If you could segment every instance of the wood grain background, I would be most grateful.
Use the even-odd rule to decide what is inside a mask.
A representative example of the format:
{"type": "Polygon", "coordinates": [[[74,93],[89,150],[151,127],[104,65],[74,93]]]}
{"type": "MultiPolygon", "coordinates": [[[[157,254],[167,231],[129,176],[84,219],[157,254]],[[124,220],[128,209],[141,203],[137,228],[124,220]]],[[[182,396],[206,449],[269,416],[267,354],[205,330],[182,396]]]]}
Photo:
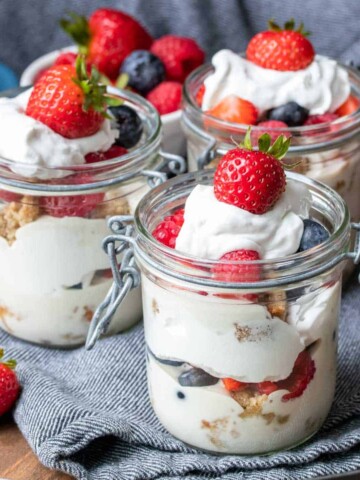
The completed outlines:
{"type": "Polygon", "coordinates": [[[42,466],[15,424],[10,416],[6,416],[0,419],[0,479],[3,478],[10,480],[71,480],[74,478],[62,473],[51,470],[42,466]]]}

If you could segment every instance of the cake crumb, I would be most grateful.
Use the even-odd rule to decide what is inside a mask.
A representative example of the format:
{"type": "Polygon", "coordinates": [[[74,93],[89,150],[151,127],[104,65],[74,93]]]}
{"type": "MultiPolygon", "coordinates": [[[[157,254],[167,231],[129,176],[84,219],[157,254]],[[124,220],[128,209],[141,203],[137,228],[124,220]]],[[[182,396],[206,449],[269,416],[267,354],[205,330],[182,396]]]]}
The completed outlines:
{"type": "Polygon", "coordinates": [[[24,196],[20,202],[12,202],[4,206],[0,211],[0,235],[7,240],[10,245],[16,240],[16,233],[19,228],[38,219],[41,215],[41,212],[38,199],[34,197],[24,196]]]}
{"type": "Polygon", "coordinates": [[[98,204],[95,209],[91,212],[90,217],[94,219],[99,219],[104,218],[115,215],[126,215],[130,214],[130,209],[128,201],[124,198],[117,198],[115,199],[109,200],[98,204]]]}
{"type": "Polygon", "coordinates": [[[159,307],[157,302],[155,298],[152,301],[152,311],[154,315],[158,314],[159,312],[159,307]]]}
{"type": "Polygon", "coordinates": [[[223,448],[223,443],[220,438],[222,433],[226,433],[229,421],[229,417],[222,417],[224,418],[219,418],[213,421],[201,420],[201,428],[204,429],[209,430],[208,437],[211,443],[218,448],[223,448]]]}
{"type": "Polygon", "coordinates": [[[84,318],[87,322],[91,322],[91,321],[93,317],[94,312],[86,306],[84,306],[84,318]]]}
{"type": "Polygon", "coordinates": [[[234,392],[231,394],[234,400],[237,401],[244,410],[240,415],[240,418],[245,418],[251,416],[258,415],[262,415],[262,408],[264,404],[268,397],[266,394],[260,394],[252,392],[248,390],[243,390],[238,392],[234,392]]]}
{"type": "Polygon", "coordinates": [[[251,331],[250,327],[246,326],[240,326],[239,324],[235,324],[235,335],[236,339],[240,342],[246,339],[251,335],[251,331]]]}

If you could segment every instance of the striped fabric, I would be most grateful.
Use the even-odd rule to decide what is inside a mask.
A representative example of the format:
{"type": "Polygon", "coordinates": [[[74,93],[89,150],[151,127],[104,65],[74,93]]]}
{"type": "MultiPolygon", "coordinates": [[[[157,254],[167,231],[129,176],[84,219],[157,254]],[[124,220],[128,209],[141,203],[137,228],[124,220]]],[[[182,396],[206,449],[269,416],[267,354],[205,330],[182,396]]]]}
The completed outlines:
{"type": "Polygon", "coordinates": [[[336,398],[331,414],[321,432],[306,444],[294,450],[266,456],[220,456],[198,453],[174,438],[161,427],[152,411],[148,397],[146,381],[143,328],[139,325],[125,334],[103,340],[90,353],[81,348],[69,351],[41,348],[14,339],[4,333],[0,333],[0,344],[6,348],[7,353],[18,359],[18,372],[23,388],[22,394],[15,411],[15,419],[21,430],[43,464],[64,471],[81,480],[148,480],[152,479],[171,480],[183,478],[190,480],[211,479],[236,480],[244,478],[252,480],[308,479],[323,475],[352,471],[360,468],[360,288],[354,279],[344,293],[340,334],[340,357],[336,398]]]}

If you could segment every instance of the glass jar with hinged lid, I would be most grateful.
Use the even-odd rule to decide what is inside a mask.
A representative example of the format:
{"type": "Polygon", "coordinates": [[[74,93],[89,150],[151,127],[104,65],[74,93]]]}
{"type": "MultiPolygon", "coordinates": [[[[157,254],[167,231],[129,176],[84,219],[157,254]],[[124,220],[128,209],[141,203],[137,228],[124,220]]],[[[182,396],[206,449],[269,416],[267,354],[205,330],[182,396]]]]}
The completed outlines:
{"type": "MultiPolygon", "coordinates": [[[[293,447],[315,434],[324,422],[333,400],[336,374],[338,324],[342,273],[345,261],[360,262],[360,224],[351,224],[348,208],[340,196],[331,189],[302,175],[287,173],[287,188],[304,192],[309,202],[306,218],[321,224],[329,231],[329,238],[313,248],[283,257],[252,261],[211,260],[188,254],[160,243],[153,234],[154,230],[165,217],[176,223],[184,205],[186,222],[186,202],[196,187],[207,188],[213,184],[213,171],[207,170],[177,177],[151,190],[140,202],[135,212],[135,221],[130,217],[113,217],[109,223],[113,233],[104,240],[119,295],[102,303],[97,310],[88,334],[87,347],[92,348],[99,337],[108,327],[117,307],[139,282],[141,277],[149,392],[153,407],[160,421],[169,432],[191,446],[219,453],[256,454],[293,447]],[[117,252],[127,258],[127,264],[117,268],[117,252]],[[357,238],[353,249],[350,244],[351,229],[357,238]],[[241,275],[230,276],[221,272],[234,272],[234,266],[241,275]]],[[[208,213],[213,219],[215,205],[208,213]]]]}
{"type": "MultiPolygon", "coordinates": [[[[117,125],[114,118],[106,118],[97,134],[78,139],[64,138],[24,114],[31,90],[12,92],[11,98],[0,99],[3,126],[0,143],[0,326],[8,333],[25,340],[48,346],[72,347],[84,343],[94,310],[111,288],[112,276],[106,256],[100,247],[107,230],[107,219],[114,215],[133,214],[139,201],[148,190],[166,178],[165,170],[177,173],[184,170],[184,159],[160,151],[161,123],[156,110],[143,98],[130,92],[107,87],[107,97],[120,101],[141,119],[142,133],[135,145],[130,148],[113,148],[117,125]],[[59,168],[52,159],[61,157],[66,159],[59,168]]],[[[140,288],[135,288],[117,311],[109,333],[115,333],[130,327],[142,317],[140,288]]],[[[112,299],[117,293],[116,287],[109,294],[112,299]]]]}

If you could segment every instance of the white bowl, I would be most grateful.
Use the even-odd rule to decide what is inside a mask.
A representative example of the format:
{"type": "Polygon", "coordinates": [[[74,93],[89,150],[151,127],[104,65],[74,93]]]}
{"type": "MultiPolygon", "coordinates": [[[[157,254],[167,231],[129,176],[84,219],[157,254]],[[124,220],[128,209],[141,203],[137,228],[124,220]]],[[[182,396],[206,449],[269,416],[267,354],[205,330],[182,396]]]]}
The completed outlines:
{"type": "MultiPolygon", "coordinates": [[[[162,116],[161,117],[163,128],[163,134],[162,149],[167,152],[184,156],[186,152],[186,141],[180,124],[181,116],[181,110],[176,111],[162,116]]],[[[38,58],[28,65],[20,77],[20,86],[29,86],[33,84],[37,74],[42,70],[50,67],[61,52],[71,51],[76,52],[77,50],[75,46],[70,46],[50,52],[38,58]]]]}

